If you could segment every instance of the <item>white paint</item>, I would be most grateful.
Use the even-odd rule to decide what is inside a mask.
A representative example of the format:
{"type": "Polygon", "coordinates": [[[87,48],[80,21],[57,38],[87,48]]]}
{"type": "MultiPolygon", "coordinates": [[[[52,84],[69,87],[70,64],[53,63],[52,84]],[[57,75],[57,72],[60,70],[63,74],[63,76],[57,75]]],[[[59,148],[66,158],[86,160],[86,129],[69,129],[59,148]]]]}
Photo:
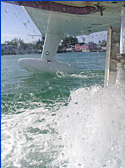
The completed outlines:
{"type": "Polygon", "coordinates": [[[72,73],[80,73],[80,70],[77,68],[73,67],[70,65],[62,62],[58,62],[53,60],[51,62],[47,62],[47,60],[34,58],[23,58],[18,60],[21,66],[25,69],[32,72],[43,73],[41,72],[55,73],[59,71],[59,72],[72,73]]]}

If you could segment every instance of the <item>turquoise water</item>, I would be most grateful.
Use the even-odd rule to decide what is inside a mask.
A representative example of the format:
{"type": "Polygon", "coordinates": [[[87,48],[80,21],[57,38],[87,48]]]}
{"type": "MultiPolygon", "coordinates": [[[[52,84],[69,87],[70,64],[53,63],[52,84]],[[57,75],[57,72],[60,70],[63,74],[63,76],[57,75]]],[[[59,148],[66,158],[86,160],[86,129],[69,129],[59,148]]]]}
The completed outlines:
{"type": "Polygon", "coordinates": [[[124,144],[123,142],[125,137],[124,130],[125,117],[123,112],[125,107],[125,90],[124,86],[114,86],[104,89],[103,86],[104,81],[105,53],[65,53],[61,54],[57,54],[55,59],[63,62],[67,62],[74,66],[78,67],[83,71],[79,74],[73,74],[71,75],[62,73],[62,72],[54,74],[45,73],[41,74],[33,74],[21,68],[18,63],[18,59],[27,57],[28,58],[40,57],[40,55],[16,55],[2,56],[1,63],[1,82],[1,97],[2,119],[2,168],[46,168],[51,167],[57,168],[64,167],[75,168],[79,167],[90,168],[99,168],[103,167],[118,168],[124,167],[124,144]],[[115,126],[116,130],[112,130],[115,126]],[[116,137],[117,133],[120,137],[116,137]],[[116,111],[119,112],[117,115],[116,111]]]}
{"type": "Polygon", "coordinates": [[[72,63],[70,64],[80,67],[80,69],[84,72],[78,75],[70,75],[59,73],[54,75],[52,74],[33,74],[21,68],[18,63],[18,59],[20,58],[31,57],[35,57],[39,58],[41,56],[39,55],[27,55],[7,56],[3,56],[2,59],[2,113],[11,113],[17,113],[21,107],[23,102],[23,109],[25,106],[25,109],[30,107],[31,109],[31,102],[39,102],[45,103],[48,108],[52,108],[56,101],[57,102],[62,102],[66,101],[67,102],[68,97],[69,99],[70,92],[71,90],[76,89],[80,87],[88,87],[96,84],[103,85],[104,81],[104,71],[105,57],[105,53],[100,53],[102,54],[96,53],[69,53],[65,54],[57,54],[56,59],[60,61],[72,63]]]}

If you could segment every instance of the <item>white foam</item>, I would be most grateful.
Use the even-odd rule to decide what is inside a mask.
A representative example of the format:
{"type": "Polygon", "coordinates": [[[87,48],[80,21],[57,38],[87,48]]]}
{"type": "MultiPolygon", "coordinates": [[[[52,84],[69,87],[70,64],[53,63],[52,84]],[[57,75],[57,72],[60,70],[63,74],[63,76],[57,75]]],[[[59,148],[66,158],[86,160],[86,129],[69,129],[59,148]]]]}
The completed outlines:
{"type": "MultiPolygon", "coordinates": [[[[22,113],[18,114],[6,115],[2,115],[2,168],[12,167],[16,167],[20,168],[25,167],[56,167],[79,168],[77,167],[86,168],[125,168],[125,86],[117,84],[106,88],[99,87],[97,86],[89,88],[80,88],[76,90],[72,91],[70,96],[68,106],[63,106],[63,102],[60,110],[56,111],[57,115],[51,115],[53,114],[49,109],[45,109],[43,105],[40,105],[40,108],[30,109],[21,109],[22,113]],[[49,160],[55,160],[51,166],[49,165],[51,161],[49,160]],[[55,130],[55,129],[57,129],[57,134],[55,130]],[[49,131],[46,133],[44,132],[49,131]]],[[[58,103],[54,106],[59,106],[58,103]]]]}
{"type": "Polygon", "coordinates": [[[52,156],[49,158],[48,153],[51,154],[51,152],[53,152],[51,148],[52,147],[51,142],[52,140],[54,143],[55,134],[51,133],[54,127],[55,122],[52,120],[54,120],[54,116],[48,111],[50,110],[45,109],[42,107],[31,110],[32,109],[28,109],[24,112],[19,114],[6,115],[2,115],[2,141],[1,139],[2,145],[2,152],[1,156],[2,160],[2,166],[3,168],[14,167],[22,168],[23,167],[38,167],[45,164],[44,162],[46,162],[45,159],[47,159],[47,156],[50,160],[52,156]]]}
{"type": "Polygon", "coordinates": [[[57,161],[55,164],[62,168],[65,164],[69,168],[79,168],[77,167],[86,168],[121,168],[125,167],[125,85],[115,85],[105,88],[98,87],[86,88],[81,88],[75,91],[71,91],[71,101],[67,107],[63,107],[58,111],[57,120],[58,130],[62,137],[64,148],[60,154],[57,161]]]}

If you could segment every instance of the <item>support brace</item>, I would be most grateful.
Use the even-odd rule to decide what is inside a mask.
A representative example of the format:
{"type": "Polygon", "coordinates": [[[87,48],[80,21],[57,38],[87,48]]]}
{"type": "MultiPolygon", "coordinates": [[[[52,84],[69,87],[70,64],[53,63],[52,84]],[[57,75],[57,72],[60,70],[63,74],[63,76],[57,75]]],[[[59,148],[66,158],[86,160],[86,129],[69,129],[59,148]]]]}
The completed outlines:
{"type": "Polygon", "coordinates": [[[120,47],[119,49],[120,43],[120,31],[119,27],[109,27],[107,34],[107,47],[106,56],[105,71],[105,78],[104,85],[105,87],[109,85],[115,84],[116,83],[117,69],[117,56],[119,53],[120,47]]]}
{"type": "Polygon", "coordinates": [[[46,34],[44,46],[42,55],[42,59],[48,60],[52,60],[56,54],[58,47],[62,37],[61,35],[51,34],[46,34]]]}
{"type": "Polygon", "coordinates": [[[125,85],[125,5],[123,2],[123,7],[121,9],[121,24],[120,39],[120,55],[117,56],[117,72],[116,83],[120,84],[124,83],[125,85]]]}
{"type": "Polygon", "coordinates": [[[59,19],[57,15],[55,19],[55,15],[52,15],[51,13],[49,14],[48,23],[47,30],[45,35],[45,39],[44,46],[42,54],[42,59],[47,60],[52,60],[56,54],[59,44],[61,40],[61,38],[63,38],[62,30],[61,26],[61,22],[60,17],[59,19]]]}
{"type": "Polygon", "coordinates": [[[120,41],[120,54],[125,54],[125,7],[122,7],[121,12],[121,28],[120,41]]]}
{"type": "Polygon", "coordinates": [[[120,29],[117,27],[110,27],[108,31],[107,42],[107,50],[106,57],[105,74],[105,78],[104,85],[105,87],[112,84],[119,83],[119,84],[125,82],[125,8],[124,5],[121,9],[121,25],[120,29]]]}
{"type": "Polygon", "coordinates": [[[125,84],[125,54],[121,54],[123,55],[118,55],[117,58],[117,72],[116,83],[121,84],[125,84]]]}

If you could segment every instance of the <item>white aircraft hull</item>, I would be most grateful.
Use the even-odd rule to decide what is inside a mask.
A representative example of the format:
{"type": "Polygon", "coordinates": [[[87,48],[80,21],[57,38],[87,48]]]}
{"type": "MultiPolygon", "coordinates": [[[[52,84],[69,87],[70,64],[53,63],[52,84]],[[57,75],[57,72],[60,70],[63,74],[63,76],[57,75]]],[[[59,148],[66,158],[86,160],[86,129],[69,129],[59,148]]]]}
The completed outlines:
{"type": "Polygon", "coordinates": [[[57,12],[53,11],[43,10],[36,8],[24,6],[24,8],[31,18],[41,33],[42,34],[50,33],[55,34],[61,34],[62,36],[62,38],[64,38],[68,36],[76,36],[86,34],[90,34],[95,32],[104,31],[108,29],[108,26],[119,26],[120,24],[120,19],[121,11],[118,5],[121,5],[121,1],[117,4],[105,4],[108,2],[104,2],[105,6],[104,5],[105,10],[103,12],[103,16],[101,16],[100,11],[94,13],[94,12],[89,13],[91,14],[84,14],[84,15],[65,13],[57,12]],[[50,20],[50,18],[52,19],[51,24],[52,25],[48,27],[48,24],[50,20]]]}

